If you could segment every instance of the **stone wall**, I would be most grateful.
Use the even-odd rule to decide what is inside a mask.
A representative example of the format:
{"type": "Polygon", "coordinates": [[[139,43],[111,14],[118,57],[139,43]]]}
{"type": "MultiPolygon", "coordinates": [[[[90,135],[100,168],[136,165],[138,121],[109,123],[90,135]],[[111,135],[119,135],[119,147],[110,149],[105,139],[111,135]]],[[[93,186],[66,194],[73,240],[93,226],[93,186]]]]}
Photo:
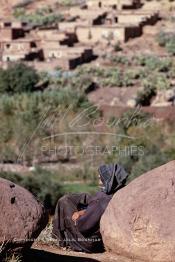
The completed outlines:
{"type": "Polygon", "coordinates": [[[29,53],[30,51],[30,42],[24,41],[26,42],[19,41],[21,42],[17,42],[11,41],[13,42],[5,42],[1,43],[2,57],[2,61],[17,61],[25,58],[25,54],[29,53]]]}
{"type": "Polygon", "coordinates": [[[128,27],[126,27],[125,30],[125,42],[126,42],[130,39],[141,36],[143,32],[142,31],[142,26],[141,26],[138,24],[137,26],[133,26],[135,25],[128,27]]]}
{"type": "Polygon", "coordinates": [[[0,28],[1,41],[2,40],[14,40],[25,36],[24,30],[21,28],[16,28],[6,27],[4,28],[0,28]]]}
{"type": "Polygon", "coordinates": [[[139,8],[141,4],[141,1],[139,0],[106,0],[108,1],[104,0],[92,0],[87,2],[89,8],[90,7],[96,7],[100,8],[111,7],[115,9],[115,8],[119,10],[123,9],[127,9],[131,8],[129,9],[139,8]]]}
{"type": "Polygon", "coordinates": [[[109,27],[101,26],[87,27],[83,27],[79,26],[78,28],[77,26],[76,32],[78,40],[81,43],[91,43],[102,42],[106,42],[110,40],[110,39],[114,41],[120,41],[124,42],[125,40],[125,28],[123,27],[109,27]]]}

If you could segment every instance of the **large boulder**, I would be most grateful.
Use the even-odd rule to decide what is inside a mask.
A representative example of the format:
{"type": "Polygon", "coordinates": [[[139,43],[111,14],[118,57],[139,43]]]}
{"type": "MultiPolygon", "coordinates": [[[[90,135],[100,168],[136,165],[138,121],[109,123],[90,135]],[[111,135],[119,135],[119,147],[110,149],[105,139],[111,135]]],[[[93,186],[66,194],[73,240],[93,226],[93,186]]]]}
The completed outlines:
{"type": "Polygon", "coordinates": [[[7,180],[0,178],[0,249],[1,253],[9,251],[20,251],[31,246],[34,240],[44,228],[46,226],[48,219],[47,215],[43,207],[35,198],[32,194],[25,189],[7,180]]]}
{"type": "Polygon", "coordinates": [[[162,262],[171,262],[175,261],[175,161],[170,162],[146,173],[133,181],[127,186],[119,191],[114,195],[102,217],[100,226],[103,239],[106,250],[125,257],[139,261],[162,262]]]}

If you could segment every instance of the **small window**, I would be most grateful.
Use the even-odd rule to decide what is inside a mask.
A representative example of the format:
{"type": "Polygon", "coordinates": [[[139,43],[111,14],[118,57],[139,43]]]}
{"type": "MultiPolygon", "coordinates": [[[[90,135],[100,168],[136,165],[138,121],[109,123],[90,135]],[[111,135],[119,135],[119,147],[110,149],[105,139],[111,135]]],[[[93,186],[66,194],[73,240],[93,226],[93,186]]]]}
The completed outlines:
{"type": "Polygon", "coordinates": [[[36,48],[37,46],[35,42],[31,42],[30,45],[31,48],[36,48]]]}
{"type": "Polygon", "coordinates": [[[28,26],[27,25],[27,23],[25,22],[23,22],[21,23],[22,27],[28,26]]]}
{"type": "Polygon", "coordinates": [[[9,49],[11,45],[10,44],[6,44],[6,48],[9,49]]]}
{"type": "Polygon", "coordinates": [[[55,53],[50,53],[49,56],[49,58],[53,59],[56,58],[55,53]]]}
{"type": "Polygon", "coordinates": [[[10,22],[5,22],[4,25],[4,27],[11,27],[12,23],[10,22]]]}

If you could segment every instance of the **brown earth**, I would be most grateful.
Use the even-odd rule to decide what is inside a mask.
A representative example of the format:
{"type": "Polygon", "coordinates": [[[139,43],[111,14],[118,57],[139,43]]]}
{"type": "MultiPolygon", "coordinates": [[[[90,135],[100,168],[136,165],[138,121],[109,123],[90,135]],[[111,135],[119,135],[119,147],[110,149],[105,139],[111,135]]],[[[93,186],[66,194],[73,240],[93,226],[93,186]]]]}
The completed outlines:
{"type": "MultiPolygon", "coordinates": [[[[142,111],[150,113],[154,118],[160,120],[164,120],[172,122],[174,122],[175,118],[175,108],[174,106],[160,107],[152,107],[146,106],[148,107],[143,107],[140,109],[132,109],[134,110],[138,112],[138,110],[142,110],[142,111]]],[[[113,106],[103,105],[101,107],[104,117],[109,119],[112,116],[116,117],[120,117],[123,113],[128,111],[131,110],[131,108],[122,106],[123,107],[117,106],[113,106]]]]}
{"type": "Polygon", "coordinates": [[[139,89],[138,87],[132,87],[130,88],[126,87],[119,88],[121,87],[106,87],[104,88],[98,88],[96,91],[89,93],[88,98],[92,103],[100,105],[121,106],[126,106],[129,98],[136,96],[137,93],[139,89]]]}
{"type": "Polygon", "coordinates": [[[25,262],[49,262],[47,261],[56,262],[59,260],[65,262],[98,262],[96,261],[105,262],[140,262],[136,260],[132,260],[111,254],[106,252],[97,254],[89,254],[80,252],[76,252],[68,250],[61,249],[57,247],[50,246],[48,245],[34,244],[32,249],[31,249],[29,253],[26,254],[26,257],[25,262]]]}

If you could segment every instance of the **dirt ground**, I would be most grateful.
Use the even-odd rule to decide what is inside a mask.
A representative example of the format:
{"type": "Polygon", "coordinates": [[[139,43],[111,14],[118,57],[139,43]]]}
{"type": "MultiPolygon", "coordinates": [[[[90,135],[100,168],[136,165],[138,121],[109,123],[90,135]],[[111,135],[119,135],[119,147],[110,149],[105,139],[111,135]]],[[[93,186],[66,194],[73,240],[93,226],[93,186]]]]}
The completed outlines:
{"type": "Polygon", "coordinates": [[[58,261],[65,262],[94,262],[98,261],[103,262],[138,262],[140,261],[132,260],[127,258],[123,258],[114,254],[108,253],[107,252],[96,254],[86,254],[86,253],[70,251],[51,246],[46,245],[34,244],[33,247],[27,255],[26,253],[26,257],[25,261],[28,262],[30,261],[35,262],[54,262],[58,261]]]}

